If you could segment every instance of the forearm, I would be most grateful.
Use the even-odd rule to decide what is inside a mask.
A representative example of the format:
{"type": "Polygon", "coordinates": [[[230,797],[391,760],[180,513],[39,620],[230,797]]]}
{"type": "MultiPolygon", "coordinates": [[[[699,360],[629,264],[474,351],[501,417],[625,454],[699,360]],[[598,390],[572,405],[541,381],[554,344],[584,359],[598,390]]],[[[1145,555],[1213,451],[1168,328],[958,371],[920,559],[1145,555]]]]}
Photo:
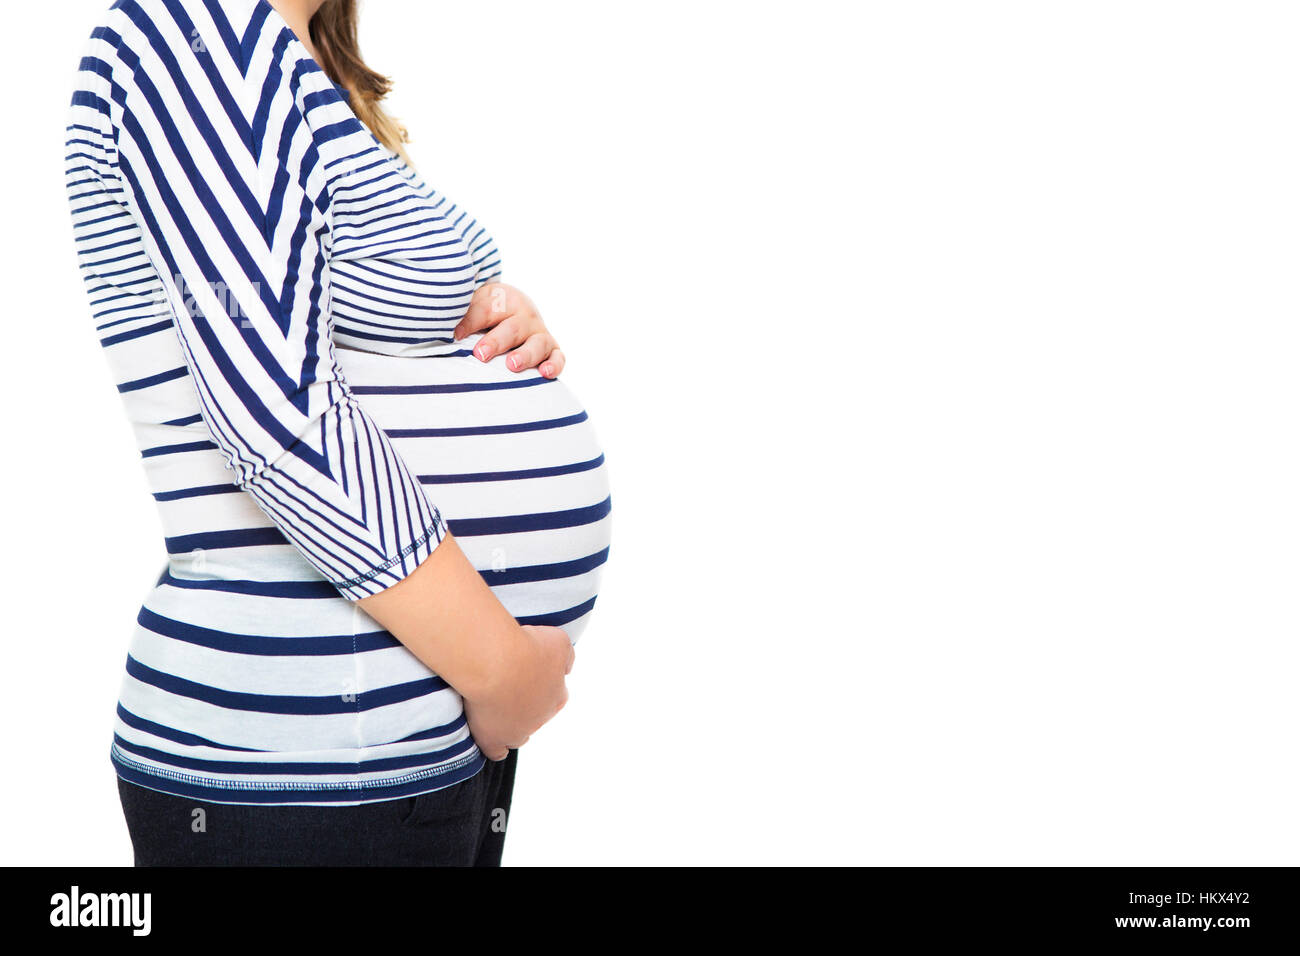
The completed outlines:
{"type": "Polygon", "coordinates": [[[405,645],[416,657],[465,697],[475,698],[495,691],[506,676],[516,672],[528,648],[521,628],[494,595],[460,549],[450,533],[410,575],[385,590],[357,601],[358,606],[405,645]]]}

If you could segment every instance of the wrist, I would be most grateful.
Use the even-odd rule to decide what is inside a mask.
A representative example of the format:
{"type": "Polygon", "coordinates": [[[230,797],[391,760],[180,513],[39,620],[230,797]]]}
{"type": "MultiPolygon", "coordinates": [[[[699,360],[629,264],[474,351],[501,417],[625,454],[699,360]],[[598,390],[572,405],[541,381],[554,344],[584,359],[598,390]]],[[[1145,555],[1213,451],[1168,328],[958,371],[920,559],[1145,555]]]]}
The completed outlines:
{"type": "Polygon", "coordinates": [[[529,673],[528,663],[532,653],[532,646],[524,629],[511,619],[507,624],[482,635],[483,645],[463,673],[447,681],[466,699],[472,701],[509,700],[520,691],[520,676],[529,673]]]}

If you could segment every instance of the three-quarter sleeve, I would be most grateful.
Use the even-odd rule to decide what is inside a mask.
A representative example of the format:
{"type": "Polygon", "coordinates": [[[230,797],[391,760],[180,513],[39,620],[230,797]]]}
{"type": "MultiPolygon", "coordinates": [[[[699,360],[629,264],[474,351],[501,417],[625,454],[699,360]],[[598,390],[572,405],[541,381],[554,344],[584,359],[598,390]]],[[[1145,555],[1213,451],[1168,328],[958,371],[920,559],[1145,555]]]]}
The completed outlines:
{"type": "Polygon", "coordinates": [[[209,23],[181,21],[186,8],[168,6],[177,16],[142,19],[138,36],[99,38],[117,45],[115,63],[103,65],[105,117],[114,146],[111,170],[159,275],[206,425],[240,488],[251,496],[292,544],[347,598],[356,600],[391,586],[415,569],[446,535],[445,523],[389,440],[352,395],[334,357],[330,299],[330,170],[320,148],[357,121],[289,35],[251,50],[209,23]]]}

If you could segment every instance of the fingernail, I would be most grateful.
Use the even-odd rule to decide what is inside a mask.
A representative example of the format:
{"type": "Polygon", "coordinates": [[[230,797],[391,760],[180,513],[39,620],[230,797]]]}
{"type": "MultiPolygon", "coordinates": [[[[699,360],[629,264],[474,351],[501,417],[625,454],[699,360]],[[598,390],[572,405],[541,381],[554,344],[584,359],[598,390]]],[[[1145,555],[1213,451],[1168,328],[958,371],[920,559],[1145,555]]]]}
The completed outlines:
{"type": "Polygon", "coordinates": [[[507,363],[511,369],[517,371],[520,365],[520,361],[518,357],[514,356],[510,356],[507,361],[507,363]]]}
{"type": "Polygon", "coordinates": [[[475,349],[475,353],[481,361],[488,361],[491,356],[491,351],[489,347],[481,345],[475,349]]]}
{"type": "Polygon", "coordinates": [[[554,373],[554,368],[551,364],[547,363],[541,367],[542,374],[548,377],[552,376],[554,373]]]}

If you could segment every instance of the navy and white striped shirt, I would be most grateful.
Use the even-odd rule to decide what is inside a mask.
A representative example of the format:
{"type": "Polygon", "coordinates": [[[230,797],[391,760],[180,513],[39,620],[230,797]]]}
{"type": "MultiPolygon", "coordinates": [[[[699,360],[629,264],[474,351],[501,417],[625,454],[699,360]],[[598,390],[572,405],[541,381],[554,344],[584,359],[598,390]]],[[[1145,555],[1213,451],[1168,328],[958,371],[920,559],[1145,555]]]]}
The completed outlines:
{"type": "Polygon", "coordinates": [[[138,617],[119,704],[112,758],[121,777],[156,789],[224,802],[351,804],[424,792],[462,780],[482,767],[456,693],[352,603],[402,580],[451,529],[497,595],[520,622],[564,625],[575,638],[590,614],[609,543],[609,494],[602,454],[584,410],[561,383],[471,358],[472,343],[450,340],[475,288],[500,276],[500,258],[487,232],[374,138],[267,0],[118,0],[94,32],[82,59],[68,127],[67,180],[81,265],[99,334],[137,439],[166,531],[168,562],[138,617]]]}

